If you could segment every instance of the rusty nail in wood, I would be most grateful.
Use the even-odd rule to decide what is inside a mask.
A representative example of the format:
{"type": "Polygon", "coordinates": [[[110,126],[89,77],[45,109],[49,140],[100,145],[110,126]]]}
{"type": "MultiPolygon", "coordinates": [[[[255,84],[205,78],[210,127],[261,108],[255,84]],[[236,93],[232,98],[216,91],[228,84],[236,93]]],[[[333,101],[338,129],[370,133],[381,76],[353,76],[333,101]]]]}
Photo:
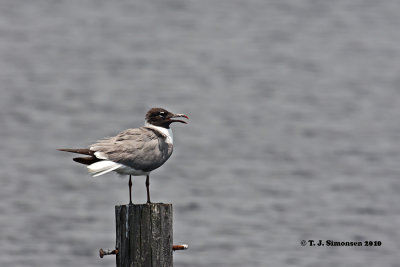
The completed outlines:
{"type": "Polygon", "coordinates": [[[188,245],[187,244],[184,244],[180,245],[173,245],[173,251],[178,250],[184,250],[188,249],[188,245]]]}
{"type": "Polygon", "coordinates": [[[104,251],[102,248],[99,250],[99,254],[100,258],[102,258],[106,255],[109,255],[118,254],[118,250],[108,250],[104,251]]]}

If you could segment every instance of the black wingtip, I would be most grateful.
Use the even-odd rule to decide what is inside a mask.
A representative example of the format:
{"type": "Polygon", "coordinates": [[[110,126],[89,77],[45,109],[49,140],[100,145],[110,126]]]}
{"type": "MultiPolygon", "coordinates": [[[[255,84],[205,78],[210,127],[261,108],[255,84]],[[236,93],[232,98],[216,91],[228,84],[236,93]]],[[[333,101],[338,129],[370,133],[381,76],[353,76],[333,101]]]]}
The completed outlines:
{"type": "Polygon", "coordinates": [[[100,160],[94,157],[80,157],[78,158],[73,158],[73,161],[86,165],[89,165],[94,163],[100,161],[100,160]]]}
{"type": "Polygon", "coordinates": [[[95,152],[88,149],[57,149],[55,150],[66,152],[75,153],[80,154],[93,156],[95,152]]]}

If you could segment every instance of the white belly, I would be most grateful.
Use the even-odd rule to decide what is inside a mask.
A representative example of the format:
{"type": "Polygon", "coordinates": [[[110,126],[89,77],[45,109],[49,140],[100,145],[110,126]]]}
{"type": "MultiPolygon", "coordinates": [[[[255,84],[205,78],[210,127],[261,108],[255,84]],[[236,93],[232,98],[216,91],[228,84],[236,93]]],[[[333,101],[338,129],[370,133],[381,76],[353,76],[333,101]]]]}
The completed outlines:
{"type": "Polygon", "coordinates": [[[141,170],[137,170],[122,164],[121,163],[121,167],[115,170],[117,173],[125,175],[129,175],[138,176],[147,175],[151,172],[146,172],[141,170]]]}

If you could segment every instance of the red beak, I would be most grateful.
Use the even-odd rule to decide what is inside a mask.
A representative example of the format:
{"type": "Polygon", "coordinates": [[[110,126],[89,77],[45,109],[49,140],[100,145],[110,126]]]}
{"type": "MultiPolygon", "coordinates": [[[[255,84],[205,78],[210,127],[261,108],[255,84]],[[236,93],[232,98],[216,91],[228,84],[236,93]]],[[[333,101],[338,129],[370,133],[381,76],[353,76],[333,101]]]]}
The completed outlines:
{"type": "MultiPolygon", "coordinates": [[[[184,114],[173,114],[175,115],[171,118],[180,118],[182,117],[188,119],[190,118],[186,115],[184,114]]],[[[170,119],[171,122],[178,122],[182,123],[187,124],[187,122],[182,120],[174,120],[170,119]]]]}

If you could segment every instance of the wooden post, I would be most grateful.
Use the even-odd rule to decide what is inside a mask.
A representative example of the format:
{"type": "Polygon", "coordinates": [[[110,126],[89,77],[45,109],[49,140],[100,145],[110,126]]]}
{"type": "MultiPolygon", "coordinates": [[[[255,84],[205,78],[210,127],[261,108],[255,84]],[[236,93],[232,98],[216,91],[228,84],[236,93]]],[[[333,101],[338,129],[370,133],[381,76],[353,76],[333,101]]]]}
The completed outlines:
{"type": "Polygon", "coordinates": [[[155,266],[169,267],[173,267],[173,253],[172,210],[172,204],[154,203],[149,204],[135,204],[115,206],[116,222],[116,248],[118,251],[116,258],[117,267],[135,267],[139,266],[148,267],[157,267],[155,266]]]}

